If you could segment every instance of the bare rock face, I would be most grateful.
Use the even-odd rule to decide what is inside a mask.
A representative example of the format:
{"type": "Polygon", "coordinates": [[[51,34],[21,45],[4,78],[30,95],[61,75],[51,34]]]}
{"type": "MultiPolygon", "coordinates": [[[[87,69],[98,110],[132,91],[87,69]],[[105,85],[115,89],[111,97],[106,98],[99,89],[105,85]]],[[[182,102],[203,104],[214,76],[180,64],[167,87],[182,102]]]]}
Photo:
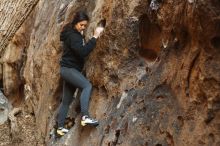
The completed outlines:
{"type": "MultiPolygon", "coordinates": [[[[40,0],[29,17],[25,21],[15,35],[2,56],[2,71],[4,92],[12,102],[19,101],[24,109],[35,117],[37,129],[35,133],[38,138],[35,140],[43,139],[43,141],[34,144],[77,146],[114,146],[118,145],[125,146],[175,146],[220,145],[219,115],[220,105],[220,16],[220,2],[216,0],[211,1],[153,0],[132,0],[118,1],[114,0],[78,1],[61,0],[57,1],[46,1],[40,0]],[[50,140],[49,133],[55,123],[56,111],[59,105],[62,81],[59,74],[59,60],[62,53],[62,47],[60,43],[59,36],[62,26],[71,20],[75,11],[85,9],[91,18],[86,34],[87,38],[92,37],[93,30],[99,20],[105,18],[107,23],[106,28],[102,36],[98,39],[96,48],[87,59],[85,67],[86,75],[93,85],[93,91],[90,102],[90,114],[101,122],[97,127],[81,127],[80,122],[80,113],[74,115],[75,123],[68,134],[56,141],[50,140]]],[[[70,110],[70,117],[73,111],[75,107],[70,110]]]]}
{"type": "Polygon", "coordinates": [[[10,103],[9,103],[7,98],[5,97],[1,91],[0,92],[0,125],[4,124],[6,122],[8,118],[9,113],[12,107],[10,103]]]}

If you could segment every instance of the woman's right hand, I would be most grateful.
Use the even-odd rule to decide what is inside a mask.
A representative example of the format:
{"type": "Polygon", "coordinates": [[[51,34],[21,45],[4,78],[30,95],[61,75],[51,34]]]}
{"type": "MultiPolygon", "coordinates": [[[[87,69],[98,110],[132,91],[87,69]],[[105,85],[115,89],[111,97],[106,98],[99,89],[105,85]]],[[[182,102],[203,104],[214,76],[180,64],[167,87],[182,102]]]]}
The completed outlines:
{"type": "Polygon", "coordinates": [[[97,27],[94,32],[93,38],[94,37],[97,39],[101,34],[104,30],[104,28],[102,27],[97,27]]]}

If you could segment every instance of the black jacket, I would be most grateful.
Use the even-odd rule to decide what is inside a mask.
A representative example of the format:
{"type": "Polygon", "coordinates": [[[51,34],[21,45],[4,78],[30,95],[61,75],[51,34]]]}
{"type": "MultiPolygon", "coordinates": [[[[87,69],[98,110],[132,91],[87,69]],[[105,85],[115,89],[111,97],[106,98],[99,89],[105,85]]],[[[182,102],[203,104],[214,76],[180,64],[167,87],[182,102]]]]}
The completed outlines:
{"type": "Polygon", "coordinates": [[[85,45],[83,36],[76,30],[74,29],[69,29],[64,31],[62,31],[60,36],[60,40],[63,41],[63,54],[60,63],[61,66],[64,67],[75,68],[80,71],[83,69],[84,64],[84,60],[86,56],[88,56],[91,51],[92,51],[96,44],[96,40],[94,37],[89,40],[85,45]]]}

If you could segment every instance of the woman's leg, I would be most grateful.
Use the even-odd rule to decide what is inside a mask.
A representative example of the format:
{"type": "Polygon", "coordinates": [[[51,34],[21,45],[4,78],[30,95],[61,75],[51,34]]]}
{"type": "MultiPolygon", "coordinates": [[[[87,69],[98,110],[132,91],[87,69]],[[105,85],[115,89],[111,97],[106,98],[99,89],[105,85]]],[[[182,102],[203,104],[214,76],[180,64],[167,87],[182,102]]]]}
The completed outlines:
{"type": "Polygon", "coordinates": [[[70,105],[74,97],[73,96],[76,89],[75,87],[74,87],[70,84],[65,81],[63,81],[63,88],[62,101],[59,108],[57,121],[58,123],[58,127],[64,127],[65,119],[67,115],[69,109],[69,105],[70,105]]]}
{"type": "Polygon", "coordinates": [[[76,87],[82,89],[81,95],[80,98],[81,109],[82,115],[89,115],[88,111],[90,95],[92,90],[92,86],[90,82],[84,77],[84,75],[77,70],[73,68],[62,67],[61,71],[61,75],[64,80],[71,84],[71,85],[76,87]]]}

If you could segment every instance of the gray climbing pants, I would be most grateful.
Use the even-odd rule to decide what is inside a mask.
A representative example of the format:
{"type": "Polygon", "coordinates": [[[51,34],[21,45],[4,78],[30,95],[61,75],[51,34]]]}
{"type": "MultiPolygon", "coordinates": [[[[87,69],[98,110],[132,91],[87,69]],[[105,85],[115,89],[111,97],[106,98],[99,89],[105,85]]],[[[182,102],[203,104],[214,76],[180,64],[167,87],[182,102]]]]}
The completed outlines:
{"type": "Polygon", "coordinates": [[[68,113],[69,107],[74,98],[73,96],[76,89],[76,88],[80,88],[82,90],[80,98],[80,102],[81,110],[82,115],[89,115],[88,111],[90,95],[91,95],[92,87],[91,83],[87,80],[83,74],[74,68],[61,67],[61,77],[62,77],[64,81],[63,84],[63,88],[62,101],[59,108],[57,120],[58,124],[58,127],[63,127],[64,125],[65,119],[68,113]]]}

